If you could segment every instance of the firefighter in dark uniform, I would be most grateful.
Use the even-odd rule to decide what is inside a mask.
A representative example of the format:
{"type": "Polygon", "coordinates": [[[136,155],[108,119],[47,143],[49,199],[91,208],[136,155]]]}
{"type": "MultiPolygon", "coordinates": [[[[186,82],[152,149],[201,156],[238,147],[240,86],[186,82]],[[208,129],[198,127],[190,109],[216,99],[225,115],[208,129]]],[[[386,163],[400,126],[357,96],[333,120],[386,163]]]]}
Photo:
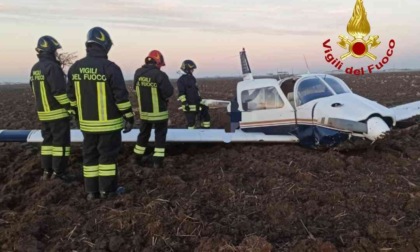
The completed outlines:
{"type": "Polygon", "coordinates": [[[41,134],[42,132],[43,142],[41,148],[41,162],[44,173],[41,179],[46,180],[50,178],[59,178],[68,182],[70,178],[66,172],[70,151],[70,123],[69,114],[73,114],[70,107],[70,102],[66,93],[66,84],[65,75],[56,58],[58,49],[62,47],[52,36],[44,36],[39,39],[36,49],[39,60],[33,67],[31,71],[31,79],[30,84],[36,100],[36,107],[39,119],[42,125],[41,134]]]}
{"type": "Polygon", "coordinates": [[[111,38],[105,30],[99,27],[94,27],[88,32],[86,46],[87,56],[73,64],[69,70],[68,79],[69,77],[68,95],[72,106],[76,107],[80,128],[84,136],[83,147],[83,171],[88,200],[100,197],[104,198],[115,196],[117,187],[117,157],[121,147],[121,128],[124,133],[131,131],[134,121],[134,116],[122,72],[116,64],[108,60],[107,55],[112,45],[111,38]]]}
{"type": "Polygon", "coordinates": [[[179,94],[178,99],[182,104],[182,109],[186,116],[188,129],[195,129],[196,119],[198,114],[201,122],[201,128],[210,128],[210,117],[208,108],[203,102],[201,97],[197,86],[196,79],[193,75],[194,69],[197,68],[195,63],[191,60],[185,60],[181,66],[181,70],[185,73],[178,79],[177,83],[179,94]]]}
{"type": "Polygon", "coordinates": [[[159,168],[163,167],[163,160],[165,156],[165,151],[166,137],[168,125],[168,100],[173,94],[173,87],[170,82],[168,76],[159,69],[165,65],[163,56],[158,50],[154,50],[149,53],[145,60],[145,65],[136,70],[134,78],[134,88],[137,94],[139,106],[140,120],[140,133],[134,151],[136,155],[137,163],[142,167],[145,163],[145,159],[144,155],[150,136],[153,125],[155,129],[155,145],[153,157],[153,168],[159,168]]]}

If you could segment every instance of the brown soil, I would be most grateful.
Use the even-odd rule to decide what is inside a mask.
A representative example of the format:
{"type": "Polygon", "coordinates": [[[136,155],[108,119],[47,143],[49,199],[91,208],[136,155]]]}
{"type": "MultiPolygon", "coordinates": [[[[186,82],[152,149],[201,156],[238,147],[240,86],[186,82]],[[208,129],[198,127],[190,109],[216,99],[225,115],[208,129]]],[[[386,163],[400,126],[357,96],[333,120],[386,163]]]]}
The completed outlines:
{"type": "MultiPolygon", "coordinates": [[[[165,169],[138,168],[133,164],[132,144],[126,144],[119,159],[121,182],[127,189],[127,194],[113,200],[86,202],[82,179],[67,185],[56,181],[38,182],[42,173],[39,158],[39,145],[0,143],[0,251],[244,251],[420,251],[420,128],[415,126],[396,130],[386,140],[356,148],[322,151],[311,150],[290,144],[173,144],[169,146],[165,169]]],[[[420,73],[391,73],[359,77],[343,76],[354,92],[390,106],[420,100],[420,73]]],[[[31,129],[40,127],[35,114],[31,92],[27,86],[0,86],[0,129],[31,129]]],[[[207,98],[227,99],[233,97],[236,80],[200,80],[203,96],[207,98]]],[[[174,96],[170,101],[171,127],[183,127],[186,120],[177,109],[178,104],[174,96]]],[[[79,145],[74,145],[70,168],[71,172],[81,173],[81,151],[79,145]]],[[[212,110],[213,126],[223,129],[229,121],[223,110],[212,110]]]]}

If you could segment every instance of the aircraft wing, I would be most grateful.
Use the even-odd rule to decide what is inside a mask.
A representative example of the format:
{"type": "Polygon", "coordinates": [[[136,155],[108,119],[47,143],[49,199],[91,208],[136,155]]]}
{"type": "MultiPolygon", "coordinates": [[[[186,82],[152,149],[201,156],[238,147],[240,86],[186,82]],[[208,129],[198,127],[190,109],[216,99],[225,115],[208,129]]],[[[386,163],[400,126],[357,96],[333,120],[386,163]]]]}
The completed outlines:
{"type": "MultiPolygon", "coordinates": [[[[292,135],[267,135],[263,133],[246,133],[240,130],[236,130],[234,133],[226,132],[222,129],[197,129],[193,130],[183,129],[168,129],[167,138],[167,142],[203,142],[212,143],[249,142],[260,142],[283,143],[297,143],[299,139],[292,135]]],[[[0,130],[0,142],[28,142],[39,143],[43,141],[42,135],[40,130],[0,130]]],[[[129,142],[133,143],[137,141],[137,137],[139,133],[139,129],[134,129],[130,132],[122,135],[122,142],[129,142]]],[[[83,141],[83,133],[79,130],[71,130],[71,143],[79,143],[83,141]]],[[[150,141],[154,142],[155,139],[154,130],[152,130],[150,141]]]]}
{"type": "Polygon", "coordinates": [[[414,102],[397,106],[389,109],[393,110],[396,117],[396,120],[399,121],[405,120],[415,116],[420,115],[420,101],[416,101],[418,102],[414,102]]]}

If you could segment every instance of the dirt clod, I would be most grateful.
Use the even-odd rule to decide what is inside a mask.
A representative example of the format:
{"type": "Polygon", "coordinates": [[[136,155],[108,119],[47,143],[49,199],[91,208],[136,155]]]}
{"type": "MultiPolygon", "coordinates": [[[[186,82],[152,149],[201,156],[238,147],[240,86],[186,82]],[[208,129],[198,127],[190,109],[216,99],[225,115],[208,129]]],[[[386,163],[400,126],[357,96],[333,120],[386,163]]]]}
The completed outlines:
{"type": "MultiPolygon", "coordinates": [[[[66,185],[57,180],[39,182],[42,173],[39,157],[39,144],[0,143],[0,251],[7,251],[227,251],[231,252],[276,251],[320,251],[325,252],[346,251],[417,251],[420,247],[420,223],[418,217],[420,210],[420,127],[416,127],[417,117],[399,125],[414,125],[407,128],[396,128],[384,139],[373,143],[349,142],[346,148],[327,150],[309,150],[294,144],[169,144],[166,150],[165,169],[138,167],[133,158],[133,144],[125,143],[118,160],[120,176],[119,183],[126,188],[126,193],[114,199],[86,201],[82,178],[66,185]]],[[[373,74],[358,77],[341,75],[354,92],[390,107],[418,100],[420,74],[414,72],[373,74]]],[[[33,108],[34,99],[28,85],[0,86],[0,129],[37,129],[41,127],[33,108]]],[[[203,98],[232,100],[238,79],[199,79],[203,98]]],[[[174,95],[169,102],[171,127],[186,127],[185,116],[178,109],[179,103],[174,95]]],[[[82,175],[81,144],[72,144],[69,172],[82,175]]],[[[215,109],[210,111],[212,118],[212,127],[222,129],[230,122],[225,110],[215,109]]],[[[138,102],[131,90],[130,98],[135,108],[138,102]]]]}

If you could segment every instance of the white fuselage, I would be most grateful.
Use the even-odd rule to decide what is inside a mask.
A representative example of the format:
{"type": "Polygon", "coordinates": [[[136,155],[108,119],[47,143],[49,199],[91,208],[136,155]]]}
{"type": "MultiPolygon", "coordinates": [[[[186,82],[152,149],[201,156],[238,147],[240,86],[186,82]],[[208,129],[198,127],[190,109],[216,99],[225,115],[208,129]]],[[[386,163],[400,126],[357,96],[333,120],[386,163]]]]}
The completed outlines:
{"type": "Polygon", "coordinates": [[[313,126],[327,129],[329,135],[335,132],[346,134],[350,137],[362,137],[373,141],[383,136],[396,122],[393,110],[387,108],[374,101],[365,98],[351,92],[342,80],[329,75],[316,75],[308,74],[295,79],[290,79],[279,82],[273,79],[266,79],[246,80],[239,83],[237,89],[238,109],[243,116],[239,126],[246,132],[263,132],[267,134],[294,135],[300,138],[299,134],[304,134],[306,138],[309,131],[304,129],[313,126]]]}
{"type": "Polygon", "coordinates": [[[367,138],[370,140],[375,140],[380,137],[396,123],[394,112],[378,103],[365,98],[353,93],[346,93],[337,95],[313,100],[297,108],[297,114],[300,119],[313,119],[313,123],[321,126],[328,127],[339,130],[347,131],[355,136],[362,136],[367,138]],[[372,121],[368,120],[373,117],[380,118],[381,124],[378,120],[372,121]],[[366,124],[366,128],[364,131],[362,125],[355,123],[357,122],[366,124]],[[333,121],[337,119],[343,120],[341,124],[333,121]],[[355,122],[354,125],[350,122],[355,122]]]}

